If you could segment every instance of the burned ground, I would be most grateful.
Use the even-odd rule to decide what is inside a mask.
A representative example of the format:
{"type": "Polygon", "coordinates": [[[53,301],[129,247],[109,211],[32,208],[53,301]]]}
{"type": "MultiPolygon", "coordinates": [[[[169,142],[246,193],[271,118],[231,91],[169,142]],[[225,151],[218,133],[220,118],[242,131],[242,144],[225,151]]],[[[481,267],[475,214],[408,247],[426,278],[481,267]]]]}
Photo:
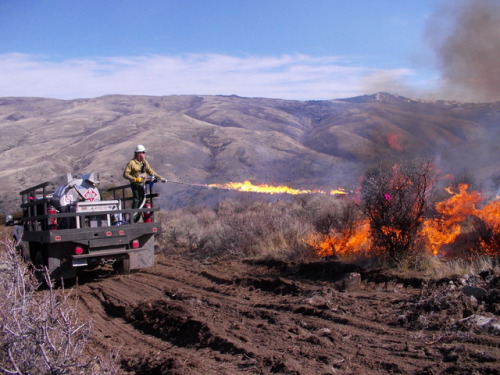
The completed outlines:
{"type": "Polygon", "coordinates": [[[361,270],[329,261],[306,265],[298,265],[279,262],[203,262],[180,255],[159,258],[157,266],[124,276],[113,274],[111,270],[94,271],[80,277],[79,285],[74,287],[73,294],[82,314],[91,318],[93,323],[92,351],[101,355],[118,349],[122,373],[145,374],[339,374],[498,374],[500,370],[500,338],[498,325],[478,323],[475,319],[498,319],[498,279],[489,274],[480,279],[482,288],[487,294],[478,301],[462,292],[458,279],[432,283],[388,276],[378,272],[362,273],[361,284],[346,291],[339,290],[337,280],[347,273],[361,270]]]}

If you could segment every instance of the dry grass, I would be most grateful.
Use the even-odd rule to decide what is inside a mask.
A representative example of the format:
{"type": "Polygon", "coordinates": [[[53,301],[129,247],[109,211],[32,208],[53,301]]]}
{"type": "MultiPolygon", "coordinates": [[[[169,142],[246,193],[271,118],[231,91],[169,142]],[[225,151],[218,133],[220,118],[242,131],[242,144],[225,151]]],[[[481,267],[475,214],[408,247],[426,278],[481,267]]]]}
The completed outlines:
{"type": "Polygon", "coordinates": [[[500,273],[500,267],[498,259],[490,256],[481,256],[476,258],[467,260],[462,258],[446,259],[434,257],[429,263],[430,265],[427,270],[429,277],[435,279],[459,277],[463,277],[469,275],[477,274],[485,270],[492,270],[493,273],[500,273]]]}
{"type": "MultiPolygon", "coordinates": [[[[462,278],[478,274],[484,271],[488,271],[494,274],[500,274],[500,258],[488,255],[479,255],[473,258],[468,258],[435,256],[426,251],[415,252],[405,258],[396,265],[383,263],[379,261],[371,262],[371,265],[381,266],[400,274],[418,277],[429,280],[452,279],[462,278]]],[[[357,264],[361,261],[356,260],[357,264]]]]}
{"type": "Polygon", "coordinates": [[[227,200],[220,203],[216,209],[205,209],[179,210],[163,214],[161,219],[163,232],[159,238],[160,247],[166,251],[187,251],[198,257],[204,258],[219,257],[241,258],[248,257],[269,257],[292,260],[306,259],[314,255],[312,249],[304,240],[308,234],[314,230],[305,210],[298,202],[279,202],[275,203],[257,202],[248,204],[227,200]]]}
{"type": "MultiPolygon", "coordinates": [[[[232,200],[222,201],[216,209],[202,208],[183,209],[169,212],[160,212],[157,219],[162,222],[162,233],[157,239],[162,252],[186,252],[193,256],[201,258],[221,257],[240,258],[272,258],[281,260],[301,262],[319,257],[307,239],[312,235],[322,236],[326,233],[343,233],[348,237],[355,234],[350,228],[361,219],[360,213],[349,199],[320,195],[316,196],[303,196],[289,202],[281,201],[274,203],[265,202],[243,203],[232,200]]],[[[398,272],[415,273],[423,277],[436,278],[464,274],[496,266],[495,257],[477,253],[473,256],[452,259],[433,256],[426,247],[425,241],[417,239],[414,249],[399,259],[397,263],[387,261],[371,248],[361,251],[336,251],[333,255],[342,261],[355,263],[365,268],[379,267],[390,268],[398,272]]]]}

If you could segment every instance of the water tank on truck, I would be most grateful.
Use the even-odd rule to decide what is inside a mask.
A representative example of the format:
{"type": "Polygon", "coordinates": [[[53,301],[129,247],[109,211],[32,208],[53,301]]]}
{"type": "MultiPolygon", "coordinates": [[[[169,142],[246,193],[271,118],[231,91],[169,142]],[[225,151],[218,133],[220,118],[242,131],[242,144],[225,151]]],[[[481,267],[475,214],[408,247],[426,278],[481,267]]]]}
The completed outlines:
{"type": "Polygon", "coordinates": [[[97,187],[99,183],[99,174],[94,172],[77,177],[74,177],[70,174],[68,174],[59,181],[59,185],[54,192],[52,199],[52,203],[57,210],[61,212],[68,212],[68,207],[74,206],[78,201],[97,202],[101,200],[101,196],[97,187]]]}

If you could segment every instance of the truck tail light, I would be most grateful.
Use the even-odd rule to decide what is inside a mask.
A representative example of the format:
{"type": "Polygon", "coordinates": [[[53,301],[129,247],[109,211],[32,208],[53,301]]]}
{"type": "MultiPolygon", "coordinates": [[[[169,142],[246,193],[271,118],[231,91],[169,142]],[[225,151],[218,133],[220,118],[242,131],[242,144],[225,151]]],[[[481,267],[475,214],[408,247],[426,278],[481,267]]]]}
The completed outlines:
{"type": "Polygon", "coordinates": [[[131,242],[131,248],[136,249],[140,247],[140,245],[139,240],[134,240],[132,241],[131,242]]]}
{"type": "Polygon", "coordinates": [[[83,254],[84,251],[82,247],[78,246],[76,246],[74,250],[74,251],[76,255],[80,255],[83,254]]]}

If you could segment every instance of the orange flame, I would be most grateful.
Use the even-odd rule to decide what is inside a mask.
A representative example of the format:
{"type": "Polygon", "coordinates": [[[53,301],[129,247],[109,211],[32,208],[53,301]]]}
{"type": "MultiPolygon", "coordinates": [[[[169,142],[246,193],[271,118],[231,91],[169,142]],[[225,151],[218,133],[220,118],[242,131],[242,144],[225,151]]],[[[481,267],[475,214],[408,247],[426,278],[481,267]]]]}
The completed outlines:
{"type": "MultiPolygon", "coordinates": [[[[458,192],[454,192],[450,187],[445,190],[453,196],[443,201],[437,203],[435,207],[438,217],[425,219],[419,234],[426,241],[429,251],[436,256],[443,251],[444,246],[453,244],[461,233],[468,230],[465,224],[468,218],[473,216],[482,220],[496,237],[500,232],[500,199],[497,198],[480,208],[479,205],[483,202],[484,198],[478,191],[467,192],[468,185],[462,183],[458,188],[458,192]]],[[[335,255],[342,256],[367,252],[371,250],[370,228],[369,221],[365,219],[357,222],[352,228],[339,232],[333,231],[326,235],[315,234],[308,237],[306,241],[315,251],[317,255],[322,257],[335,255]]],[[[480,249],[490,254],[498,254],[498,244],[493,241],[488,243],[480,238],[480,249]]],[[[396,228],[384,227],[383,232],[397,237],[402,235],[396,228]]]]}
{"type": "Polygon", "coordinates": [[[339,255],[344,256],[350,254],[362,253],[369,250],[371,243],[369,233],[370,228],[368,220],[361,220],[353,227],[340,232],[332,231],[326,235],[310,235],[305,242],[312,247],[318,256],[324,257],[328,256],[339,255]]]}
{"type": "Polygon", "coordinates": [[[449,193],[450,195],[454,195],[454,192],[453,192],[451,187],[447,187],[446,189],[445,187],[445,191],[449,193]]]}
{"type": "Polygon", "coordinates": [[[494,201],[492,201],[485,206],[483,208],[479,213],[478,211],[478,216],[486,223],[496,231],[500,231],[500,198],[497,197],[494,201]]]}
{"type": "Polygon", "coordinates": [[[278,186],[274,186],[265,184],[257,185],[252,184],[250,181],[247,180],[243,182],[232,182],[224,184],[209,184],[208,187],[220,188],[224,189],[235,190],[243,192],[249,192],[271,194],[288,194],[292,195],[307,194],[318,194],[339,195],[348,194],[342,189],[332,190],[328,193],[322,190],[309,190],[297,189],[282,185],[278,186]]]}
{"type": "Polygon", "coordinates": [[[397,134],[393,133],[395,134],[389,134],[387,138],[387,141],[390,147],[396,150],[402,151],[403,149],[399,142],[400,136],[401,135],[397,134]]]}
{"type": "MultiPolygon", "coordinates": [[[[500,226],[500,201],[496,200],[492,202],[480,209],[477,207],[484,199],[478,191],[467,192],[468,184],[460,184],[458,188],[458,192],[447,200],[437,203],[435,207],[440,216],[438,218],[428,219],[424,221],[421,231],[421,235],[427,240],[431,252],[435,255],[439,254],[444,245],[452,244],[463,231],[463,224],[467,217],[476,216],[483,220],[493,231],[498,233],[500,226]]],[[[445,190],[452,194],[452,190],[449,188],[445,190]]]]}
{"type": "MultiPolygon", "coordinates": [[[[493,234],[497,236],[500,232],[500,199],[497,197],[496,199],[485,206],[478,214],[478,215],[486,224],[491,229],[493,234]]],[[[488,253],[492,255],[497,254],[500,249],[496,248],[494,243],[487,243],[481,240],[481,247],[488,253]]]]}

